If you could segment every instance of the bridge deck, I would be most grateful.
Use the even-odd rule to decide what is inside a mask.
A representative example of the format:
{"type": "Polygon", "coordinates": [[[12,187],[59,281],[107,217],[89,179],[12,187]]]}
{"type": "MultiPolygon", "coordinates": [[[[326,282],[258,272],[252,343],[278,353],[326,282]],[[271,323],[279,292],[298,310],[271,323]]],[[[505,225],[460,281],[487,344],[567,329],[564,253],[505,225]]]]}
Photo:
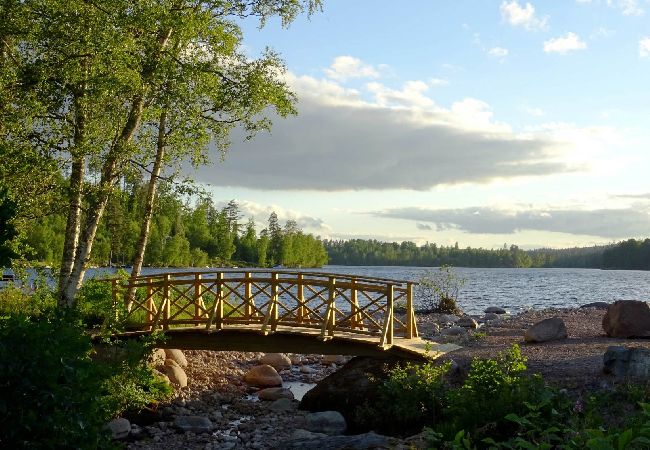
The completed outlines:
{"type": "MultiPolygon", "coordinates": [[[[378,345],[376,337],[370,336],[365,337],[355,333],[338,332],[332,337],[326,340],[321,339],[319,330],[299,329],[280,325],[275,332],[264,335],[260,331],[259,326],[242,324],[218,330],[195,327],[173,328],[165,331],[166,341],[157,346],[165,348],[175,348],[191,350],[245,351],[280,352],[306,354],[333,354],[356,355],[379,357],[395,357],[418,360],[426,359],[427,355],[431,358],[437,358],[460,347],[454,344],[441,344],[418,338],[394,338],[393,345],[382,347],[378,345]]],[[[127,339],[150,334],[150,331],[133,331],[115,335],[116,338],[127,339]]]]}

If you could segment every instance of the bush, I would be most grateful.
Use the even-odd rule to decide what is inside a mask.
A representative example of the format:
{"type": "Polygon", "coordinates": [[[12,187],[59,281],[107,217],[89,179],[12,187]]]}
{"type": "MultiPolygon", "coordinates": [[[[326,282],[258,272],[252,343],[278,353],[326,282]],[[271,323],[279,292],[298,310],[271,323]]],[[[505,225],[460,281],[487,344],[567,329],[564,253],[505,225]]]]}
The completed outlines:
{"type": "Polygon", "coordinates": [[[123,362],[92,360],[93,346],[77,315],[61,312],[44,314],[35,319],[20,313],[0,320],[0,448],[84,448],[88,449],[110,447],[112,443],[103,436],[102,427],[109,420],[127,408],[140,408],[145,404],[168,395],[170,391],[154,378],[150,369],[146,368],[143,356],[146,352],[147,345],[132,344],[124,350],[123,362]]]}
{"type": "Polygon", "coordinates": [[[427,271],[418,281],[417,296],[421,304],[427,312],[450,314],[461,314],[462,312],[457,304],[457,300],[460,289],[465,284],[465,279],[457,275],[451,266],[443,265],[436,271],[427,271]]]}

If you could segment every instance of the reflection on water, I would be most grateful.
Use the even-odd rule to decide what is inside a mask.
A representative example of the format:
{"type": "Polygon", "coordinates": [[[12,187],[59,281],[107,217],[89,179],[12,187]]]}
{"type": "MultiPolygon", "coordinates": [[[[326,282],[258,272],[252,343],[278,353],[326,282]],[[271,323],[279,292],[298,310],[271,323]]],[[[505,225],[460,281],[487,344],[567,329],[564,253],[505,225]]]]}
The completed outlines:
{"type": "Polygon", "coordinates": [[[290,389],[293,393],[296,400],[301,400],[306,393],[317,385],[314,383],[307,383],[296,381],[283,382],[283,387],[290,389]]]}

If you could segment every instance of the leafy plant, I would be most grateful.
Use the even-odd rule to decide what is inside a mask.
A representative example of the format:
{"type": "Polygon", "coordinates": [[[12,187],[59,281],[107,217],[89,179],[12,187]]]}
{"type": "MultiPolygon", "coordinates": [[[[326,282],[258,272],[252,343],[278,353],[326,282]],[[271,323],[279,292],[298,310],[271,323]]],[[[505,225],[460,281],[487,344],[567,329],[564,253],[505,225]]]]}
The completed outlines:
{"type": "Polygon", "coordinates": [[[452,267],[447,265],[443,265],[436,271],[427,271],[418,281],[417,296],[424,309],[428,312],[451,314],[458,314],[463,313],[457,304],[457,300],[461,287],[465,284],[465,279],[456,274],[452,267]]]}

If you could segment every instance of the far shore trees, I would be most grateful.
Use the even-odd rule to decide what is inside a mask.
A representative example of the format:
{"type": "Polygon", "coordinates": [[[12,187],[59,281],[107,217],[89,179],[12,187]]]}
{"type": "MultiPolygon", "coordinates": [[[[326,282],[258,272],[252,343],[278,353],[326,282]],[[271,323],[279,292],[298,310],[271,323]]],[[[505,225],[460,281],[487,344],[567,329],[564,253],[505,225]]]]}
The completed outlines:
{"type": "MultiPolygon", "coordinates": [[[[155,2],[118,0],[91,2],[76,0],[6,0],[0,13],[0,37],[2,45],[1,99],[10,99],[4,106],[0,127],[2,144],[9,155],[20,155],[19,147],[26,147],[43,166],[51,165],[66,176],[66,227],[59,279],[59,306],[72,307],[89,261],[99,225],[116,183],[123,178],[135,160],[149,168],[147,155],[158,156],[160,169],[152,168],[151,202],[155,197],[155,183],[164,164],[189,160],[203,164],[210,142],[222,151],[226,150],[231,128],[240,125],[251,137],[256,131],[270,127],[268,115],[272,110],[281,116],[293,113],[294,98],[280,77],[284,65],[276,55],[269,51],[251,61],[241,50],[242,34],[236,20],[251,16],[259,19],[261,25],[275,15],[287,26],[301,11],[310,13],[320,6],[320,0],[261,0],[203,1],[163,0],[155,2]],[[176,153],[165,158],[166,148],[176,153]]],[[[140,237],[146,247],[146,228],[140,237]]],[[[41,178],[52,177],[52,169],[41,178]]]]}

